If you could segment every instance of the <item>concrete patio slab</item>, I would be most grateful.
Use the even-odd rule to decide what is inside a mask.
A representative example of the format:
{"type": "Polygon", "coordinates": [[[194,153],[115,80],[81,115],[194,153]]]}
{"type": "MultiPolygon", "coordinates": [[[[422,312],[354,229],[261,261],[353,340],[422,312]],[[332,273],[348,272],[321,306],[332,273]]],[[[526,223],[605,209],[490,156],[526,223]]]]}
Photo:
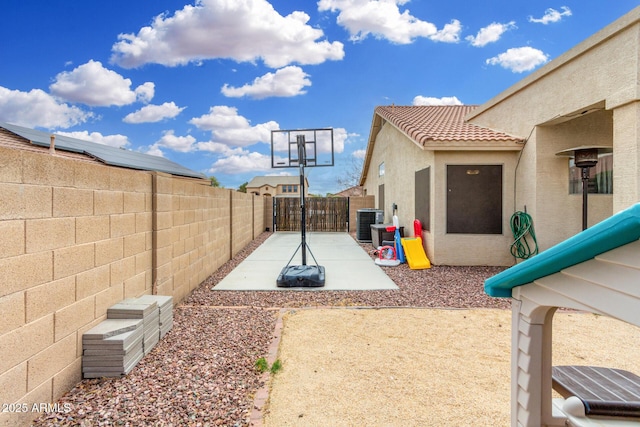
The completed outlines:
{"type": "MultiPolygon", "coordinates": [[[[300,232],[278,232],[273,234],[220,282],[211,289],[216,290],[255,291],[275,290],[297,290],[320,291],[343,290],[381,290],[398,289],[394,283],[348,233],[331,233],[309,232],[305,235],[310,250],[307,251],[307,265],[315,265],[311,252],[319,265],[325,266],[325,286],[318,288],[279,288],[276,284],[277,277],[301,243],[300,232]]],[[[300,249],[292,260],[290,265],[302,265],[300,249]]]]}

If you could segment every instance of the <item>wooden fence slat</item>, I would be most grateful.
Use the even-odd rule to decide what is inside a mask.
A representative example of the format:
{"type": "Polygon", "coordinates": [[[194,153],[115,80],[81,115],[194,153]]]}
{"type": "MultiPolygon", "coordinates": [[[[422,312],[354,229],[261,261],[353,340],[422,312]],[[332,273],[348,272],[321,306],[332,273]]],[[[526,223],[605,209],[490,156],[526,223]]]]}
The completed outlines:
{"type": "MultiPolygon", "coordinates": [[[[348,198],[340,198],[336,197],[332,198],[313,197],[311,198],[305,198],[306,220],[306,231],[348,232],[348,198]]],[[[296,231],[300,230],[301,212],[299,198],[275,198],[275,212],[276,230],[281,231],[296,231]]]]}

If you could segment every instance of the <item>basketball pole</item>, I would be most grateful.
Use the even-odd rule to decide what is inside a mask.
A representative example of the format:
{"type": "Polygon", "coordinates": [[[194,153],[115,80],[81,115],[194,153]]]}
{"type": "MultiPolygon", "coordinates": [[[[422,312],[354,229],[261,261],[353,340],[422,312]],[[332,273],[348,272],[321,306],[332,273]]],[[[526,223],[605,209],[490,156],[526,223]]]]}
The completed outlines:
{"type": "Polygon", "coordinates": [[[300,186],[301,190],[300,195],[301,223],[301,249],[302,265],[307,265],[306,260],[306,220],[305,197],[305,182],[304,169],[306,162],[305,135],[297,135],[296,138],[298,154],[300,177],[300,186]]]}

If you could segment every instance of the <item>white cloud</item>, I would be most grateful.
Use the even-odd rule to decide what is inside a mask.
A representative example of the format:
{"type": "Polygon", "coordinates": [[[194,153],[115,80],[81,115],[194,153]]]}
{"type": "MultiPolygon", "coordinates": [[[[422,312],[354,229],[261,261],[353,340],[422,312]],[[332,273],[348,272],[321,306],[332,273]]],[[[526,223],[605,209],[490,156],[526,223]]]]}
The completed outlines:
{"type": "Polygon", "coordinates": [[[250,124],[249,120],[242,116],[238,115],[236,108],[225,106],[215,106],[210,108],[209,113],[192,119],[188,122],[203,130],[207,130],[212,132],[212,141],[219,142],[230,146],[239,147],[245,147],[260,142],[269,143],[271,136],[271,130],[276,130],[280,128],[277,122],[271,121],[253,126],[250,124]]]}
{"type": "Polygon", "coordinates": [[[122,148],[126,147],[130,145],[130,143],[127,136],[119,134],[111,135],[103,135],[99,132],[77,131],[72,132],[57,132],[58,134],[67,136],[69,137],[92,142],[118,148],[122,148]]]}
{"type": "Polygon", "coordinates": [[[152,155],[160,157],[164,157],[164,153],[162,152],[160,148],[157,144],[153,144],[153,145],[147,147],[147,149],[141,149],[140,151],[146,154],[152,155]]]}
{"type": "Polygon", "coordinates": [[[50,87],[51,93],[67,100],[93,106],[121,106],[133,103],[137,100],[147,102],[154,96],[154,83],[148,82],[131,91],[131,80],[123,77],[114,71],[104,68],[100,61],[91,61],[79,66],[72,71],[59,73],[50,87]]]}
{"type": "Polygon", "coordinates": [[[256,99],[263,99],[269,97],[290,97],[305,94],[304,88],[311,85],[311,81],[307,78],[308,76],[299,66],[289,66],[278,70],[274,73],[268,73],[255,79],[252,84],[246,84],[238,88],[225,84],[221,90],[224,95],[228,97],[238,97],[249,96],[256,99]]]}
{"type": "MultiPolygon", "coordinates": [[[[344,151],[344,147],[345,143],[350,135],[347,133],[346,129],[342,128],[333,128],[334,138],[334,153],[341,153],[344,151]]],[[[325,150],[325,146],[328,153],[330,146],[330,141],[328,140],[326,141],[321,141],[324,145],[320,148],[325,150]]]]}
{"type": "Polygon", "coordinates": [[[469,36],[465,38],[474,46],[478,47],[482,47],[490,43],[498,41],[502,35],[504,33],[509,30],[517,28],[514,21],[505,24],[496,22],[492,23],[486,27],[480,29],[476,36],[469,36]]]}
{"type": "Polygon", "coordinates": [[[491,65],[499,65],[506,69],[519,73],[531,70],[538,66],[547,62],[548,60],[548,56],[540,50],[530,47],[521,47],[519,48],[513,48],[509,49],[505,52],[486,60],[486,64],[491,65]]]}
{"type": "Polygon", "coordinates": [[[338,24],[346,28],[351,35],[351,40],[356,41],[362,40],[371,35],[377,38],[385,39],[398,44],[408,44],[418,37],[424,37],[443,42],[458,42],[461,28],[459,21],[455,20],[439,31],[433,23],[421,20],[411,15],[409,10],[400,11],[399,6],[405,4],[409,0],[387,0],[383,1],[371,0],[319,0],[318,5],[318,11],[324,11],[339,12],[337,19],[338,24]]]}
{"type": "Polygon", "coordinates": [[[163,136],[157,141],[142,151],[148,154],[164,157],[164,154],[161,148],[164,148],[179,152],[192,152],[197,150],[196,140],[192,135],[182,136],[176,136],[173,130],[168,130],[163,132],[163,136]]]}
{"type": "Polygon", "coordinates": [[[413,100],[412,105],[417,106],[431,106],[454,105],[464,105],[456,96],[450,97],[444,97],[440,98],[430,97],[426,97],[418,95],[413,100]]]}
{"type": "Polygon", "coordinates": [[[151,82],[146,82],[135,89],[137,100],[143,103],[148,103],[153,99],[155,92],[155,84],[151,82]]]}
{"type": "Polygon", "coordinates": [[[535,18],[531,16],[528,17],[529,22],[540,23],[545,25],[549,23],[554,23],[560,21],[563,17],[567,16],[567,17],[572,15],[571,10],[566,6],[561,6],[562,12],[560,12],[552,8],[546,9],[545,14],[540,18],[535,18]]]}
{"type": "Polygon", "coordinates": [[[192,118],[189,122],[204,130],[213,130],[219,128],[245,128],[250,126],[249,122],[245,117],[238,115],[237,108],[226,106],[214,106],[210,108],[209,113],[196,118],[192,118]]]}
{"type": "Polygon", "coordinates": [[[463,29],[459,20],[454,19],[450,23],[445,25],[442,30],[438,30],[434,35],[430,37],[431,40],[440,42],[451,43],[455,43],[459,42],[461,30],[463,29]]]}
{"type": "Polygon", "coordinates": [[[347,134],[348,139],[351,139],[344,142],[349,143],[353,142],[353,139],[356,139],[360,137],[361,135],[357,133],[353,132],[347,134]]]}
{"type": "Polygon", "coordinates": [[[39,89],[34,89],[28,92],[13,90],[0,86],[0,121],[11,123],[28,127],[59,128],[67,128],[85,122],[88,118],[94,117],[92,113],[83,111],[79,108],[60,102],[50,95],[39,89]]]}
{"type": "Polygon", "coordinates": [[[352,154],[353,157],[357,159],[364,159],[366,154],[366,150],[364,149],[358,149],[360,150],[355,150],[352,154]]]}
{"type": "Polygon", "coordinates": [[[215,162],[207,172],[212,173],[219,173],[234,174],[250,172],[261,172],[271,170],[271,156],[256,152],[252,152],[247,154],[235,155],[220,159],[215,162]]]}
{"type": "Polygon", "coordinates": [[[310,18],[305,12],[295,11],[286,16],[280,15],[267,0],[197,0],[194,6],[188,5],[171,15],[163,14],[155,17],[151,25],[141,28],[137,34],[119,34],[119,41],[113,45],[111,61],[125,68],[133,68],[148,63],[157,63],[169,66],[174,66],[216,58],[229,58],[239,62],[251,62],[261,59],[271,68],[280,68],[292,63],[317,64],[330,60],[341,60],[344,56],[343,43],[324,40],[324,32],[307,24],[310,18]]]}
{"type": "Polygon", "coordinates": [[[232,148],[225,144],[217,142],[211,141],[205,142],[198,142],[195,146],[196,150],[205,151],[226,156],[246,154],[249,152],[240,147],[232,148]]]}
{"type": "Polygon", "coordinates": [[[185,136],[176,136],[173,130],[169,130],[164,132],[162,137],[154,143],[154,146],[159,147],[163,147],[168,148],[174,151],[183,152],[189,152],[193,151],[196,140],[193,136],[189,135],[185,136]]]}
{"type": "Polygon", "coordinates": [[[147,105],[135,112],[128,114],[122,120],[127,123],[137,124],[142,123],[153,123],[161,121],[164,119],[177,117],[176,116],[187,107],[179,107],[173,102],[167,102],[160,105],[147,105]]]}

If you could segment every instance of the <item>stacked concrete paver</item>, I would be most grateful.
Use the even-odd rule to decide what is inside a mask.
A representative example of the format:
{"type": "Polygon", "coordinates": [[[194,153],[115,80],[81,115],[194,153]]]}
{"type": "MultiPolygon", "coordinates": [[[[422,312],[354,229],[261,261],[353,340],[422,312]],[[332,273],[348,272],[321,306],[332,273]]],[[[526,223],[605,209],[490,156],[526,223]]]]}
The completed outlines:
{"type": "Polygon", "coordinates": [[[142,319],[143,323],[143,351],[145,355],[149,353],[159,340],[159,310],[156,302],[144,303],[140,303],[135,299],[126,299],[121,302],[110,307],[107,311],[107,319],[142,319]]]}
{"type": "Polygon", "coordinates": [[[115,377],[128,374],[144,355],[143,348],[143,319],[108,319],[83,334],[83,353],[82,370],[84,378],[115,377]]]}
{"type": "Polygon", "coordinates": [[[148,303],[153,302],[157,303],[159,311],[159,339],[162,339],[171,329],[173,325],[173,299],[171,296],[153,295],[144,295],[136,299],[136,300],[143,303],[148,303]]]}
{"type": "Polygon", "coordinates": [[[171,296],[145,295],[141,297],[126,299],[114,305],[107,310],[107,319],[83,334],[83,364],[82,369],[84,378],[111,377],[116,377],[128,374],[135,366],[159,341],[173,326],[173,300],[171,296]]]}

